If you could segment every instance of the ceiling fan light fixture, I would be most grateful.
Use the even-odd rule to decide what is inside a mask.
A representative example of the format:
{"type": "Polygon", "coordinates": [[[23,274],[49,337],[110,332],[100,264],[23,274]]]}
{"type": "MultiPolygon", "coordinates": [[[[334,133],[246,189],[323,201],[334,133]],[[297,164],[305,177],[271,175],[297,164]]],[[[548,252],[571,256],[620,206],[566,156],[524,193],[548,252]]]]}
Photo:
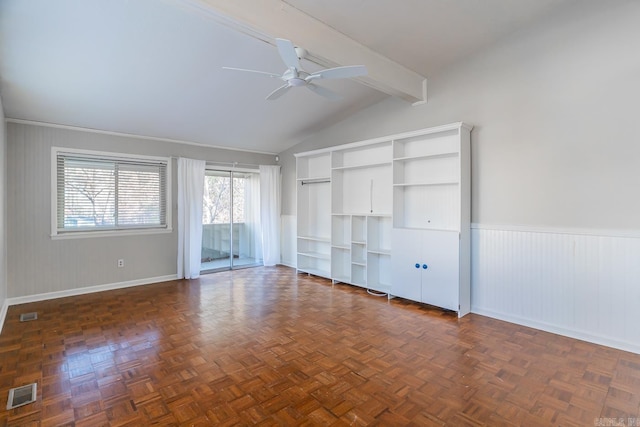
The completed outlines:
{"type": "Polygon", "coordinates": [[[289,85],[292,86],[296,87],[303,86],[307,84],[307,81],[304,79],[297,77],[295,77],[288,80],[289,85]]]}

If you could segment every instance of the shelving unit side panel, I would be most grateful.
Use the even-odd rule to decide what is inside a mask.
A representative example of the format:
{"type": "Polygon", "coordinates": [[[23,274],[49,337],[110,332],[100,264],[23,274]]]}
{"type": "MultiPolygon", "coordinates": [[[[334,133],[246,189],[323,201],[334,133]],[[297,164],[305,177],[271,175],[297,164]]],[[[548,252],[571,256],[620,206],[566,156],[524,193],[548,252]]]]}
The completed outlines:
{"type": "Polygon", "coordinates": [[[471,257],[470,253],[471,249],[470,233],[471,211],[471,136],[469,130],[463,129],[461,132],[461,143],[460,156],[461,172],[460,195],[461,204],[460,211],[460,244],[459,303],[458,315],[461,317],[469,313],[471,305],[470,277],[471,273],[471,257]]]}

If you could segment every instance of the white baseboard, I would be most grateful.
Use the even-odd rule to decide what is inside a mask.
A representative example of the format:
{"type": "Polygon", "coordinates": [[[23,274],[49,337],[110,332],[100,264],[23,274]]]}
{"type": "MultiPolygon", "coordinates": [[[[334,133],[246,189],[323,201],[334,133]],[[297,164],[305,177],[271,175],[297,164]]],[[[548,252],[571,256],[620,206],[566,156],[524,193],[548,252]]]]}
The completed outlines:
{"type": "MultiPolygon", "coordinates": [[[[53,292],[9,298],[5,302],[5,306],[9,306],[34,302],[79,295],[131,287],[151,284],[174,280],[178,280],[177,275],[166,275],[157,277],[133,280],[129,281],[100,285],[85,287],[53,292]]],[[[6,314],[6,310],[3,312],[6,314]]]]}
{"type": "Polygon", "coordinates": [[[472,307],[471,312],[476,314],[511,323],[532,328],[559,335],[622,350],[635,353],[640,354],[640,344],[617,340],[597,335],[587,332],[569,329],[546,323],[511,315],[504,313],[500,313],[476,307],[472,307]]]}
{"type": "Polygon", "coordinates": [[[296,268],[295,262],[291,261],[289,261],[281,260],[280,266],[281,265],[292,268],[296,268]]]}

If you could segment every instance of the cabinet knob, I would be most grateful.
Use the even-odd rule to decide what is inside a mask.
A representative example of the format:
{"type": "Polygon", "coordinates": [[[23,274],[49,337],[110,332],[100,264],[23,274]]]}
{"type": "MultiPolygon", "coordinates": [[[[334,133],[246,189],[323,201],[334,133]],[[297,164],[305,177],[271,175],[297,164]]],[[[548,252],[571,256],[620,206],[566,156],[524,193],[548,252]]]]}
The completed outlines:
{"type": "Polygon", "coordinates": [[[427,264],[423,264],[422,267],[423,269],[427,269],[428,268],[427,264]]]}
{"type": "Polygon", "coordinates": [[[418,263],[416,263],[415,266],[415,268],[420,268],[420,264],[418,263]]]}

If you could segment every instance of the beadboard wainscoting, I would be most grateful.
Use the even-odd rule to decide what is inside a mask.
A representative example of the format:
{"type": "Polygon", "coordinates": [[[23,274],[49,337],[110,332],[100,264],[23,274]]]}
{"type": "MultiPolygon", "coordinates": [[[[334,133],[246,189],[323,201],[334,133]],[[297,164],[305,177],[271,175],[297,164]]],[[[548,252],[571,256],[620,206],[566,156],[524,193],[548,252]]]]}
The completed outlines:
{"type": "Polygon", "coordinates": [[[631,231],[539,229],[535,228],[473,224],[471,236],[472,292],[472,312],[483,315],[625,350],[640,354],[640,232],[631,231]]]}
{"type": "Polygon", "coordinates": [[[296,255],[297,251],[296,240],[297,231],[296,222],[296,215],[281,215],[281,264],[289,267],[296,268],[296,255]]]}

